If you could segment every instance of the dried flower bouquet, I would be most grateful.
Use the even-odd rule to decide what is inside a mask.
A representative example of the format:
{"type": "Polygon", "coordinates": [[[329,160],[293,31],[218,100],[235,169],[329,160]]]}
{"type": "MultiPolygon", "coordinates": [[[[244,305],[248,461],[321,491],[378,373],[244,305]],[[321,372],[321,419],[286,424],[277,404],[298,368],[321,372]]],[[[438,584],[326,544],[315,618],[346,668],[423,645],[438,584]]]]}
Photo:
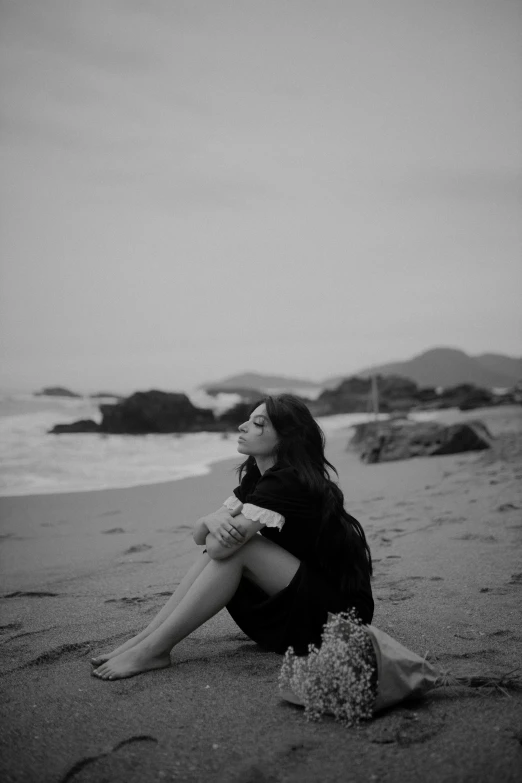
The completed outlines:
{"type": "Polygon", "coordinates": [[[375,713],[414,695],[420,695],[437,687],[452,686],[476,687],[485,689],[494,688],[504,693],[513,688],[522,688],[522,681],[519,674],[512,672],[502,677],[472,676],[454,676],[438,670],[424,658],[409,650],[391,637],[373,626],[364,626],[354,611],[330,615],[324,629],[321,647],[310,646],[308,656],[296,656],[291,647],[285,654],[279,680],[282,698],[305,707],[305,714],[308,719],[316,720],[326,713],[345,725],[353,726],[366,719],[370,719],[375,713]]]}

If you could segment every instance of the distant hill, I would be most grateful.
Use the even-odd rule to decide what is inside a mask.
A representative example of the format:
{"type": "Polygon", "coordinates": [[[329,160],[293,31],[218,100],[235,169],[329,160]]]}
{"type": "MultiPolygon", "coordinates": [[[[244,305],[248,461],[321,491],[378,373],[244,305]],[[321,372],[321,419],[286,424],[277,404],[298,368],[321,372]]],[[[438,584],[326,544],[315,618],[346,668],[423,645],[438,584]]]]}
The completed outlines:
{"type": "MultiPolygon", "coordinates": [[[[440,386],[447,387],[467,383],[489,388],[498,387],[510,387],[522,379],[522,359],[488,353],[473,357],[458,349],[442,347],[432,349],[415,356],[410,360],[385,364],[367,368],[350,375],[366,376],[376,373],[383,375],[399,375],[413,380],[420,386],[440,386]]],[[[348,375],[325,379],[324,386],[332,388],[339,384],[348,375]]]]}
{"type": "Polygon", "coordinates": [[[298,378],[249,372],[202,384],[199,388],[223,391],[235,391],[252,389],[262,391],[301,391],[315,397],[321,389],[333,389],[339,386],[346,378],[355,376],[366,377],[374,373],[385,375],[397,375],[415,381],[420,387],[450,387],[466,383],[488,388],[509,387],[522,380],[522,359],[493,353],[486,353],[475,356],[471,356],[459,349],[443,347],[428,350],[408,360],[378,365],[342,375],[331,377],[319,382],[298,378]]]}
{"type": "Polygon", "coordinates": [[[473,357],[482,365],[493,372],[514,377],[516,381],[522,380],[522,358],[514,358],[499,354],[490,353],[486,353],[473,357]]]}
{"type": "Polygon", "coordinates": [[[234,375],[218,381],[214,381],[202,384],[200,388],[206,389],[210,388],[213,389],[219,388],[220,390],[253,389],[263,391],[269,390],[318,389],[322,388],[322,384],[302,379],[276,375],[268,375],[252,372],[247,372],[242,374],[234,375]]]}

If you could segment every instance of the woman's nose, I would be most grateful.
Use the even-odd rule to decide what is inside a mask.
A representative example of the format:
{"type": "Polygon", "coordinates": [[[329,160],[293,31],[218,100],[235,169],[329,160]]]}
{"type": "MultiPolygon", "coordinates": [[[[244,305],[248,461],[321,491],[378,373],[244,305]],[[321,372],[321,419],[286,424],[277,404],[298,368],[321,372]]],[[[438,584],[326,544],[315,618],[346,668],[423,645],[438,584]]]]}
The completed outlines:
{"type": "Polygon", "coordinates": [[[239,425],[238,429],[240,432],[244,432],[244,429],[246,425],[246,422],[239,425]]]}

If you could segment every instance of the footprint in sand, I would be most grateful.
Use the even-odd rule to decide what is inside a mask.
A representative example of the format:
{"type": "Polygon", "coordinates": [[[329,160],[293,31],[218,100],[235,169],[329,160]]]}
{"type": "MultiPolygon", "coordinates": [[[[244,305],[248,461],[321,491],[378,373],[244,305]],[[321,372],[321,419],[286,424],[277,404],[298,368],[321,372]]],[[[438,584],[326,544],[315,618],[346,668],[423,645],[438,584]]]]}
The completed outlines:
{"type": "Polygon", "coordinates": [[[444,512],[444,514],[437,516],[433,517],[433,523],[438,526],[445,524],[454,524],[466,521],[466,517],[462,516],[452,516],[450,512],[444,512]]]}
{"type": "Polygon", "coordinates": [[[68,520],[57,520],[59,521],[49,522],[43,522],[42,521],[41,526],[46,527],[53,527],[57,525],[63,525],[68,523],[68,520]]]}
{"type": "Polygon", "coordinates": [[[151,597],[143,596],[126,597],[107,599],[103,602],[108,603],[117,603],[132,604],[136,604],[144,602],[151,599],[149,598],[151,597]]]}
{"type": "MultiPolygon", "coordinates": [[[[95,756],[84,757],[73,764],[68,771],[61,779],[61,783],[69,783],[83,770],[87,767],[93,767],[90,772],[85,772],[85,777],[94,780],[108,779],[108,769],[110,769],[110,765],[107,761],[108,758],[118,756],[125,758],[125,754],[118,751],[125,751],[126,746],[136,743],[146,743],[155,745],[159,742],[156,738],[150,735],[135,735],[118,743],[108,750],[101,753],[95,756]]],[[[136,763],[134,756],[131,752],[129,762],[134,766],[136,763]]]]}
{"type": "Polygon", "coordinates": [[[14,622],[3,625],[0,625],[0,634],[9,633],[13,631],[20,630],[23,626],[24,625],[20,622],[14,622]]]}
{"type": "Polygon", "coordinates": [[[480,588],[479,592],[482,593],[490,593],[493,595],[504,595],[508,593],[508,589],[501,587],[483,587],[485,588],[480,588]]]}
{"type": "Polygon", "coordinates": [[[62,658],[73,659],[78,659],[83,658],[86,653],[90,650],[90,642],[82,642],[78,643],[66,644],[52,648],[39,655],[35,658],[20,666],[19,669],[23,669],[41,665],[54,663],[62,658]]]}
{"type": "Polygon", "coordinates": [[[3,598],[28,597],[36,598],[49,597],[57,597],[59,594],[53,592],[41,591],[16,591],[0,596],[3,598]]]}
{"type": "Polygon", "coordinates": [[[452,537],[452,540],[473,541],[473,540],[488,543],[494,543],[498,541],[496,537],[492,535],[486,535],[467,533],[460,536],[452,537]]]}
{"type": "Polygon", "coordinates": [[[147,544],[140,544],[132,546],[126,550],[124,554],[133,554],[142,552],[148,550],[152,548],[152,546],[147,544]]]}
{"type": "Polygon", "coordinates": [[[414,598],[415,594],[411,592],[404,590],[396,589],[391,591],[387,594],[379,594],[377,598],[381,601],[388,601],[394,604],[414,598]]]}

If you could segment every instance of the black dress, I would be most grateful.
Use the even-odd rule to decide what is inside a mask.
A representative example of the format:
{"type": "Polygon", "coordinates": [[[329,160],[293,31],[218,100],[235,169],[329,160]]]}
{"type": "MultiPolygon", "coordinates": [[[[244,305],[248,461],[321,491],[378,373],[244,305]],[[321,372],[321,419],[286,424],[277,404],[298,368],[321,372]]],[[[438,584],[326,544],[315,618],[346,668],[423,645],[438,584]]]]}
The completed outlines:
{"type": "Polygon", "coordinates": [[[301,563],[289,586],[270,597],[259,587],[244,577],[226,608],[238,626],[253,640],[263,647],[274,652],[284,653],[290,645],[297,654],[306,654],[309,644],[319,645],[323,628],[329,611],[335,613],[351,608],[356,609],[364,623],[371,623],[374,606],[369,577],[366,585],[355,594],[343,595],[332,583],[328,574],[319,567],[314,548],[320,514],[320,503],[305,490],[293,468],[281,468],[276,465],[261,475],[256,467],[254,476],[246,477],[233,492],[239,500],[280,514],[286,519],[282,528],[262,527],[261,534],[278,544],[300,559],[301,563]]]}

